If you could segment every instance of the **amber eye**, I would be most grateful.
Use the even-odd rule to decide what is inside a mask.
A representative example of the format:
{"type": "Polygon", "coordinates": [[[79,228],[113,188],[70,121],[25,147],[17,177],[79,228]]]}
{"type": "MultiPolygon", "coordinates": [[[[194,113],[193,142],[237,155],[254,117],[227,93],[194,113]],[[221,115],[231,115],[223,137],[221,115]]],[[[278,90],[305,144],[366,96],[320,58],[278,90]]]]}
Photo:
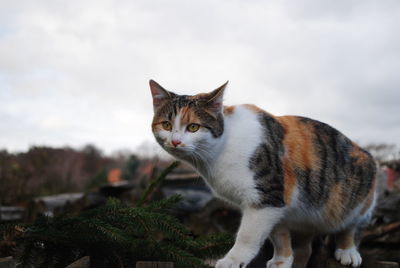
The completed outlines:
{"type": "Polygon", "coordinates": [[[172,126],[170,122],[166,121],[164,121],[163,123],[162,121],[162,126],[164,130],[170,131],[172,130],[172,126]]]}
{"type": "Polygon", "coordinates": [[[201,125],[194,123],[192,123],[187,126],[187,130],[190,132],[195,132],[199,130],[200,126],[201,125]]]}

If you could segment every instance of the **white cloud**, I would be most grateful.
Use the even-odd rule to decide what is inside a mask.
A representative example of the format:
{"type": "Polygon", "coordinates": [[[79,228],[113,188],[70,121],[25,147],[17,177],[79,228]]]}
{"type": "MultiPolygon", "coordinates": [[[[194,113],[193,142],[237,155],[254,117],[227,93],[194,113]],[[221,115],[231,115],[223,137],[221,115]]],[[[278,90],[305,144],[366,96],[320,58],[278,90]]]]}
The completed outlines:
{"type": "Polygon", "coordinates": [[[47,1],[35,3],[28,1],[3,1],[0,14],[0,146],[20,151],[32,144],[68,145],[79,146],[92,141],[109,152],[121,148],[134,148],[146,140],[152,140],[149,123],[152,115],[151,100],[147,82],[151,77],[166,87],[179,93],[192,94],[213,89],[229,79],[230,85],[226,98],[229,103],[255,103],[276,114],[301,114],[332,124],[349,136],[363,143],[384,141],[399,143],[400,130],[399,85],[400,39],[397,34],[400,5],[397,1],[336,1],[330,3],[310,0],[269,2],[255,1],[116,1],[47,1]]]}

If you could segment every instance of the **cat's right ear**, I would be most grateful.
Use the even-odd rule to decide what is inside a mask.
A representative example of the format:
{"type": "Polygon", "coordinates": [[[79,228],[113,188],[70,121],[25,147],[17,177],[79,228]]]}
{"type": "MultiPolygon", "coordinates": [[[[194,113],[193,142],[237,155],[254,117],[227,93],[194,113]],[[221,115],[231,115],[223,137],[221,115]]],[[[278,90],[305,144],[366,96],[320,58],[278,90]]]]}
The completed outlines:
{"type": "Polygon", "coordinates": [[[159,106],[163,101],[171,98],[173,93],[169,92],[156,82],[153,80],[149,80],[149,84],[150,86],[151,92],[153,99],[153,103],[154,109],[158,108],[159,106]]]}

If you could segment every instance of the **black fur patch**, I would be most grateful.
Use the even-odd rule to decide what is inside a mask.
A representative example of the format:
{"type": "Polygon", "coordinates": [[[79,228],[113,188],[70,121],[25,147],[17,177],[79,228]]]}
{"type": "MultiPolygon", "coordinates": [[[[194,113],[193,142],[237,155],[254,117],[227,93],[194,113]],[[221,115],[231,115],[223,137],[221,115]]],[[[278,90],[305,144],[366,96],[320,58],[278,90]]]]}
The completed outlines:
{"type": "Polygon", "coordinates": [[[285,206],[283,194],[284,190],[283,168],[282,159],[284,152],[283,142],[284,130],[277,120],[265,113],[259,113],[259,120],[264,130],[264,136],[265,142],[260,145],[253,154],[249,163],[249,168],[255,173],[254,178],[256,185],[256,189],[261,193],[261,199],[259,204],[255,204],[255,206],[260,207],[270,206],[279,207],[285,206]]]}

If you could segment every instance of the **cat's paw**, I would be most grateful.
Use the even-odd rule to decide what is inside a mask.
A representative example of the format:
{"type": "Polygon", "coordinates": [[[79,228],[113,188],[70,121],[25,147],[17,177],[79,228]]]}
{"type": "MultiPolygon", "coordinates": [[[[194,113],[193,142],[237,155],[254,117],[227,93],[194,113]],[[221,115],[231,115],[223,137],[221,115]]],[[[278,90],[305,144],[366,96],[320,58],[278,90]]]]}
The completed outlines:
{"type": "Polygon", "coordinates": [[[351,247],[353,248],[345,249],[339,249],[341,248],[336,249],[335,254],[335,256],[338,262],[339,262],[343,265],[352,265],[352,267],[357,267],[361,265],[362,259],[359,253],[356,248],[357,247],[351,247]]]}
{"type": "Polygon", "coordinates": [[[286,257],[280,256],[274,256],[273,259],[269,260],[266,267],[269,268],[291,268],[293,263],[293,256],[286,257]]]}
{"type": "Polygon", "coordinates": [[[228,257],[228,256],[224,258],[217,261],[215,268],[242,268],[246,267],[247,263],[241,261],[231,257],[228,257]]]}

